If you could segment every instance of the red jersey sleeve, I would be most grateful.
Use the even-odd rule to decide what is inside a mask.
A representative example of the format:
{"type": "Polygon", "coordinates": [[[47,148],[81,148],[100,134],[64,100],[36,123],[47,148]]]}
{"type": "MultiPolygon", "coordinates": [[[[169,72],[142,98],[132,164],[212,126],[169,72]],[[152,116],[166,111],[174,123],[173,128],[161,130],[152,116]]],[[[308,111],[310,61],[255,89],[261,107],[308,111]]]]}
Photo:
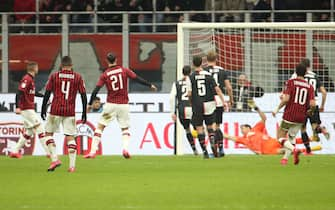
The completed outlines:
{"type": "Polygon", "coordinates": [[[18,88],[19,91],[26,92],[24,91],[28,88],[26,87],[29,87],[30,83],[30,81],[24,78],[24,79],[21,80],[18,88]]]}
{"type": "Polygon", "coordinates": [[[104,86],[106,80],[105,79],[105,73],[102,73],[99,78],[98,83],[97,81],[96,86],[100,87],[104,86]]]}
{"type": "Polygon", "coordinates": [[[309,89],[309,95],[308,93],[309,97],[309,101],[312,100],[316,99],[315,98],[315,92],[313,86],[311,85],[309,89]]]}
{"type": "Polygon", "coordinates": [[[285,90],[284,88],[283,94],[292,95],[292,91],[295,90],[293,88],[293,84],[292,80],[291,80],[287,81],[287,82],[285,86],[285,90]]]}
{"type": "Polygon", "coordinates": [[[53,83],[54,77],[55,74],[52,74],[48,80],[46,87],[46,91],[52,91],[53,90],[53,86],[54,82],[53,83]]]}
{"type": "Polygon", "coordinates": [[[137,77],[136,73],[129,69],[125,68],[124,69],[126,73],[128,75],[126,76],[132,79],[135,79],[137,77]]]}
{"type": "Polygon", "coordinates": [[[262,134],[265,129],[265,124],[261,121],[257,123],[252,129],[253,131],[258,132],[262,132],[262,134]]]}
{"type": "Polygon", "coordinates": [[[78,88],[79,92],[80,93],[83,94],[81,93],[86,93],[85,83],[84,82],[81,76],[82,75],[77,75],[79,76],[78,80],[79,78],[79,90],[78,88]]]}

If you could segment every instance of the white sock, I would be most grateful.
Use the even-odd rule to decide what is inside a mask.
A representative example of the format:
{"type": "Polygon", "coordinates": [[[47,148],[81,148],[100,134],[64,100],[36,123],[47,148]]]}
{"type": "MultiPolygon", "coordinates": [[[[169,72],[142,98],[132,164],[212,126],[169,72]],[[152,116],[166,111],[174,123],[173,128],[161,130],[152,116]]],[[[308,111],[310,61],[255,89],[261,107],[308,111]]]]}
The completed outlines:
{"type": "Polygon", "coordinates": [[[50,155],[51,159],[53,162],[58,160],[58,158],[56,150],[56,146],[52,136],[46,136],[46,144],[48,148],[50,155]]]}
{"type": "Polygon", "coordinates": [[[46,138],[44,128],[40,125],[36,128],[36,132],[41,143],[43,148],[45,151],[46,155],[50,155],[50,153],[47,145],[46,144],[46,138]]]}
{"type": "Polygon", "coordinates": [[[285,149],[285,153],[284,154],[283,159],[288,159],[292,152],[291,150],[287,149],[285,149]]]}
{"type": "Polygon", "coordinates": [[[94,138],[93,136],[92,142],[90,154],[95,154],[98,149],[98,145],[99,145],[101,139],[101,135],[102,131],[100,129],[96,129],[94,133],[94,138]]]}
{"type": "Polygon", "coordinates": [[[123,149],[127,151],[128,151],[128,149],[130,138],[130,133],[128,129],[123,131],[122,132],[122,139],[123,149]]]}
{"type": "Polygon", "coordinates": [[[21,148],[23,148],[23,147],[25,144],[27,140],[29,140],[30,137],[29,136],[25,134],[21,134],[19,139],[17,143],[12,151],[14,153],[18,153],[21,148]]]}
{"type": "Polygon", "coordinates": [[[77,152],[76,148],[76,144],[75,140],[69,140],[67,143],[68,149],[69,161],[69,165],[70,169],[71,167],[75,167],[76,158],[77,152]]]}
{"type": "Polygon", "coordinates": [[[283,146],[285,148],[291,151],[295,150],[294,149],[294,147],[289,140],[288,142],[288,139],[284,138],[279,138],[279,140],[278,140],[283,146]]]}

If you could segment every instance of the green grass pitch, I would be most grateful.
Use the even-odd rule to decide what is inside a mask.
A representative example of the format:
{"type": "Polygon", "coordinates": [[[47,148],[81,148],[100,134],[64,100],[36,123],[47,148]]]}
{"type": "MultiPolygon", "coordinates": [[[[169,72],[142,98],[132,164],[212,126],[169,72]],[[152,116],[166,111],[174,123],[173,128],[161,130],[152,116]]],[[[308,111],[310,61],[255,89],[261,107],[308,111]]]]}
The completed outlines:
{"type": "Polygon", "coordinates": [[[77,170],[74,174],[67,173],[68,160],[66,156],[60,157],[64,164],[54,172],[46,172],[49,162],[45,157],[26,156],[21,159],[12,159],[2,156],[0,158],[0,210],[14,210],[18,209],[31,210],[65,209],[74,210],[84,210],[88,209],[105,210],[113,209],[166,210],[200,209],[209,210],[213,209],[224,210],[314,210],[335,210],[335,156],[327,155],[303,156],[298,166],[293,165],[291,158],[288,166],[279,165],[280,156],[230,155],[220,159],[203,159],[199,156],[135,156],[128,160],[124,159],[120,156],[99,156],[94,159],[77,158],[77,170]]]}

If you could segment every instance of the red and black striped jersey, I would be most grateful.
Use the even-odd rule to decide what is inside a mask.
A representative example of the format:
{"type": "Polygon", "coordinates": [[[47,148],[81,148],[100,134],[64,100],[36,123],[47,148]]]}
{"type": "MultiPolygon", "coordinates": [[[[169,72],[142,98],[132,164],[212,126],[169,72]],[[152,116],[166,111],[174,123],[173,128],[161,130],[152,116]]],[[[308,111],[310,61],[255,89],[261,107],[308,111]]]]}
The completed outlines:
{"type": "Polygon", "coordinates": [[[108,68],[101,74],[96,86],[99,87],[106,85],[107,93],[107,102],[109,103],[122,104],[128,104],[129,99],[128,96],[128,78],[134,79],[138,76],[132,70],[119,66],[115,66],[108,68]]]}
{"type": "Polygon", "coordinates": [[[78,92],[81,93],[86,93],[84,82],[80,74],[71,70],[63,69],[54,73],[49,77],[46,88],[47,91],[51,91],[53,93],[53,97],[51,105],[51,109],[50,113],[53,115],[62,116],[75,116],[75,111],[76,97],[78,92]]]}
{"type": "Polygon", "coordinates": [[[284,116],[283,114],[283,119],[290,122],[303,123],[304,123],[307,117],[307,111],[309,107],[310,101],[314,99],[314,89],[308,82],[303,79],[295,78],[296,79],[291,79],[287,81],[286,86],[283,92],[284,94],[288,94],[290,97],[288,102],[285,107],[284,116]]]}
{"type": "Polygon", "coordinates": [[[27,73],[21,80],[19,83],[18,90],[22,92],[22,95],[20,95],[19,102],[19,107],[21,110],[34,109],[35,109],[34,99],[35,93],[35,86],[34,77],[30,74],[27,73]]]}

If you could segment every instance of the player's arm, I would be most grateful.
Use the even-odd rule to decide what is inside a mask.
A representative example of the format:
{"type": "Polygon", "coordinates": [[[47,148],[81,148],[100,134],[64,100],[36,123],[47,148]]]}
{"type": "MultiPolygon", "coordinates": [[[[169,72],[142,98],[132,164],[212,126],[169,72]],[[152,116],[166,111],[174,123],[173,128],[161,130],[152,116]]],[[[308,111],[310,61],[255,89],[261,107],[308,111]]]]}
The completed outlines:
{"type": "Polygon", "coordinates": [[[176,83],[173,83],[170,93],[170,108],[171,116],[173,121],[176,121],[176,91],[177,93],[176,88],[176,83]]]}
{"type": "Polygon", "coordinates": [[[283,94],[279,105],[278,106],[272,113],[273,117],[274,116],[278,113],[281,108],[285,106],[288,102],[290,97],[291,96],[287,94],[283,94]]]}
{"type": "Polygon", "coordinates": [[[223,104],[225,103],[224,98],[224,96],[220,88],[218,87],[220,86],[215,86],[215,90],[217,94],[220,98],[223,104]]]}
{"type": "Polygon", "coordinates": [[[228,139],[234,141],[236,141],[237,137],[236,136],[232,136],[225,133],[223,133],[223,138],[228,139]]]}
{"type": "Polygon", "coordinates": [[[90,98],[88,105],[88,109],[92,108],[90,107],[92,104],[95,97],[96,99],[96,97],[102,86],[98,86],[98,84],[93,91],[90,98]]]}
{"type": "Polygon", "coordinates": [[[230,80],[226,79],[224,82],[226,90],[227,90],[227,93],[229,97],[231,107],[234,103],[233,92],[232,86],[230,82],[230,80]]]}
{"type": "Polygon", "coordinates": [[[146,86],[150,87],[151,90],[156,91],[157,91],[157,87],[153,84],[147,81],[143,78],[137,75],[133,80],[134,80],[139,83],[146,86]]]}
{"type": "Polygon", "coordinates": [[[324,109],[327,96],[327,92],[324,86],[320,86],[320,87],[319,89],[322,95],[322,99],[320,109],[319,108],[320,112],[322,112],[324,111],[324,109]]]}
{"type": "Polygon", "coordinates": [[[50,90],[46,90],[46,91],[44,95],[42,104],[41,113],[41,117],[44,121],[46,119],[47,105],[48,102],[51,94],[51,91],[50,90]]]}
{"type": "Polygon", "coordinates": [[[38,97],[42,97],[43,99],[44,96],[45,95],[39,92],[35,92],[35,96],[38,97]]]}
{"type": "Polygon", "coordinates": [[[265,124],[265,123],[267,119],[265,113],[264,115],[264,111],[263,113],[256,105],[254,109],[254,110],[258,112],[256,113],[258,113],[260,117],[262,122],[265,124]]]}
{"type": "Polygon", "coordinates": [[[20,114],[21,113],[21,109],[19,107],[19,103],[20,99],[23,94],[24,93],[20,90],[18,90],[16,94],[15,101],[16,107],[15,112],[16,114],[20,114]]]}
{"type": "Polygon", "coordinates": [[[84,93],[79,94],[81,95],[82,104],[83,108],[82,115],[82,119],[83,123],[85,123],[87,119],[87,96],[85,91],[84,93]]]}

